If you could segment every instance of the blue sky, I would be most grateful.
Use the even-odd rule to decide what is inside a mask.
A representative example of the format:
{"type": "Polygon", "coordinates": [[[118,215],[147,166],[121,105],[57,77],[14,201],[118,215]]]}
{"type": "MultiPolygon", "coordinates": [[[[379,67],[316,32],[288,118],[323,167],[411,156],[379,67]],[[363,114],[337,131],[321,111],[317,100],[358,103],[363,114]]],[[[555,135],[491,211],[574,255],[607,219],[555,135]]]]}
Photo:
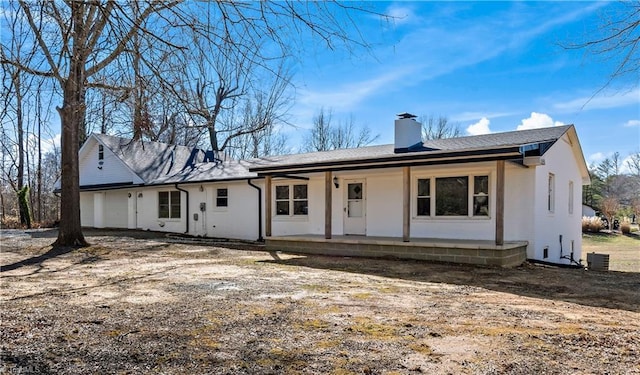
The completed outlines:
{"type": "MultiPolygon", "coordinates": [[[[357,125],[367,125],[381,137],[375,143],[392,143],[395,114],[405,112],[421,115],[442,115],[459,124],[467,134],[508,131],[524,128],[572,124],[576,126],[587,163],[598,162],[617,151],[623,158],[640,150],[640,90],[637,77],[627,76],[599,92],[615,67],[614,62],[582,51],[568,51],[560,45],[584,41],[597,34],[603,17],[618,9],[620,4],[608,2],[406,2],[378,3],[371,6],[397,17],[393,21],[385,22],[374,16],[362,17],[358,27],[372,45],[371,51],[329,51],[320,46],[308,49],[300,58],[296,78],[296,101],[291,110],[291,122],[301,128],[309,128],[320,108],[332,109],[334,122],[353,116],[357,125]]],[[[294,143],[301,131],[289,131],[294,143]]]]}

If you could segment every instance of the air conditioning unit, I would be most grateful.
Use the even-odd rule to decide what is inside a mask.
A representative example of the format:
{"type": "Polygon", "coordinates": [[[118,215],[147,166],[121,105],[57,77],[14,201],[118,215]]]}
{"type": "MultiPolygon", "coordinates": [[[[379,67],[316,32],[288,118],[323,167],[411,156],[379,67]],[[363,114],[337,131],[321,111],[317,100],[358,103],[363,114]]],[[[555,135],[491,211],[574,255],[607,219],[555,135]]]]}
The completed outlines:
{"type": "Polygon", "coordinates": [[[587,253],[587,266],[589,270],[600,271],[609,271],[609,254],[587,253]]]}

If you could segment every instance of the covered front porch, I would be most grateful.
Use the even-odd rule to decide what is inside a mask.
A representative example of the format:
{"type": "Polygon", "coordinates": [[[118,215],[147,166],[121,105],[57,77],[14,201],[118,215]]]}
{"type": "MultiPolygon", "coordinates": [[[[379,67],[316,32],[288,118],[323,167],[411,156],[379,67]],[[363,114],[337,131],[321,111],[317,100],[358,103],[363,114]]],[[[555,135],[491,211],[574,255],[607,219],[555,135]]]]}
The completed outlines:
{"type": "Polygon", "coordinates": [[[274,236],[265,238],[267,249],[271,251],[282,251],[294,253],[340,256],[393,258],[462,263],[480,265],[492,265],[506,267],[514,267],[523,263],[526,259],[526,249],[528,244],[526,241],[508,242],[498,245],[495,241],[477,240],[410,238],[410,242],[402,238],[388,237],[358,236],[351,236],[335,235],[330,238],[320,235],[306,235],[274,236]]]}

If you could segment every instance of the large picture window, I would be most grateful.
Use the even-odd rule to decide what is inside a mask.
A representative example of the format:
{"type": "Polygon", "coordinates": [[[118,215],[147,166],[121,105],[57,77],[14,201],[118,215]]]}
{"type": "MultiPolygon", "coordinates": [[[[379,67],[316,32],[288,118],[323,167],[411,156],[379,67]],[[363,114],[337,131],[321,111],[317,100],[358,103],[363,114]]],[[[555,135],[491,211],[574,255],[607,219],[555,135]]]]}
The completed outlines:
{"type": "Polygon", "coordinates": [[[468,176],[425,178],[417,178],[416,200],[415,212],[417,217],[444,216],[477,216],[475,217],[489,216],[490,203],[489,192],[489,175],[481,175],[477,176],[468,176]]]}
{"type": "Polygon", "coordinates": [[[468,216],[468,176],[461,176],[459,177],[455,177],[435,178],[436,182],[435,186],[436,190],[435,194],[436,208],[436,216],[468,216]]]}
{"type": "Polygon", "coordinates": [[[280,216],[301,215],[308,215],[308,190],[306,184],[297,184],[295,185],[277,185],[275,188],[275,199],[276,215],[280,216]]]}
{"type": "Polygon", "coordinates": [[[159,194],[158,218],[181,218],[181,212],[180,191],[160,191],[159,194]]]}

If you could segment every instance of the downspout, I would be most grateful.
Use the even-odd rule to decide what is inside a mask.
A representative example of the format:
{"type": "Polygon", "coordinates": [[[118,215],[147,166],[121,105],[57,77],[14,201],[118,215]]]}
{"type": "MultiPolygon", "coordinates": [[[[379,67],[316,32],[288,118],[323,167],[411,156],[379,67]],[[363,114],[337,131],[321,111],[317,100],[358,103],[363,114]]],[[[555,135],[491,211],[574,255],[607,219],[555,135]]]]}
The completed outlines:
{"type": "Polygon", "coordinates": [[[189,232],[189,219],[190,221],[189,214],[189,193],[187,190],[181,189],[178,185],[178,183],[175,183],[175,187],[178,191],[185,192],[186,194],[186,229],[185,234],[188,234],[189,232]]]}
{"type": "Polygon", "coordinates": [[[252,183],[252,179],[248,179],[247,181],[250,186],[254,188],[258,191],[258,237],[257,241],[260,242],[264,242],[264,239],[262,233],[262,192],[260,187],[252,183]]]}

